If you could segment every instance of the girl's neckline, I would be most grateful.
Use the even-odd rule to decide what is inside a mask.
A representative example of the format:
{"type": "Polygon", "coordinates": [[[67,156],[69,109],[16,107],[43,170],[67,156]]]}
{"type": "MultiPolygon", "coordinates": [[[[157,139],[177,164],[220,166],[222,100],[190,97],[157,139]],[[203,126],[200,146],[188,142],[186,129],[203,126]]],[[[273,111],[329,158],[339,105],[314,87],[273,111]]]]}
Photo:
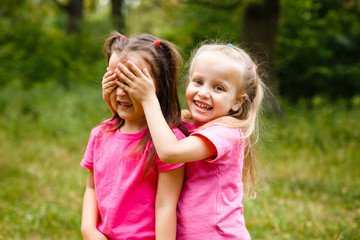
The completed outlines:
{"type": "Polygon", "coordinates": [[[145,128],[144,130],[134,133],[121,132],[120,129],[117,129],[115,132],[116,137],[121,138],[129,138],[133,139],[140,138],[147,132],[148,132],[148,128],[145,128]]]}

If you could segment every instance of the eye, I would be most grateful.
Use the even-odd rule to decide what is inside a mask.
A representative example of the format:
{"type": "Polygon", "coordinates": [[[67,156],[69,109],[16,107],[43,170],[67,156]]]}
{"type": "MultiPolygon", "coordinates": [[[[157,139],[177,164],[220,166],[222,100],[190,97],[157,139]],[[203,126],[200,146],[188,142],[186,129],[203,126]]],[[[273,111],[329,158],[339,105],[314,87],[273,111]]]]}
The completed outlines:
{"type": "Polygon", "coordinates": [[[217,87],[216,85],[214,89],[217,91],[224,91],[224,88],[222,86],[218,85],[217,87]]]}
{"type": "Polygon", "coordinates": [[[198,79],[194,79],[193,81],[195,85],[197,85],[201,86],[202,85],[202,81],[198,79]]]}

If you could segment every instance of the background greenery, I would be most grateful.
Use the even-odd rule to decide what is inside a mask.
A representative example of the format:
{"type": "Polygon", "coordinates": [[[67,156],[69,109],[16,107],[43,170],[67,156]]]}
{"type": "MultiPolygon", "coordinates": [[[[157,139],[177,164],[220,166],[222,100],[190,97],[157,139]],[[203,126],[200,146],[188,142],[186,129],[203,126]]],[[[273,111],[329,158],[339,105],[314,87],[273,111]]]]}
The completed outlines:
{"type": "MultiPolygon", "coordinates": [[[[276,67],[279,85],[274,90],[280,104],[280,113],[274,114],[270,108],[264,112],[259,149],[262,167],[265,178],[255,199],[249,198],[245,199],[245,216],[248,229],[254,239],[360,239],[360,129],[359,125],[360,113],[359,79],[360,73],[359,49],[360,29],[360,3],[355,0],[298,1],[282,0],[276,47],[276,67]]],[[[106,1],[84,0],[84,16],[80,32],[69,34],[66,30],[68,16],[54,1],[46,0],[15,1],[3,0],[0,11],[0,239],[80,239],[81,207],[87,172],[79,166],[92,127],[111,115],[102,100],[100,84],[106,65],[102,50],[103,41],[112,27],[110,17],[110,3],[106,1]]],[[[243,44],[242,15],[246,5],[262,1],[243,0],[232,9],[209,8],[206,4],[198,4],[194,2],[231,3],[236,1],[163,1],[159,0],[129,1],[122,6],[126,22],[125,34],[130,35],[147,32],[174,42],[186,60],[197,43],[206,39],[219,38],[229,42],[243,44]]],[[[265,48],[260,71],[267,72],[265,48]]]]}

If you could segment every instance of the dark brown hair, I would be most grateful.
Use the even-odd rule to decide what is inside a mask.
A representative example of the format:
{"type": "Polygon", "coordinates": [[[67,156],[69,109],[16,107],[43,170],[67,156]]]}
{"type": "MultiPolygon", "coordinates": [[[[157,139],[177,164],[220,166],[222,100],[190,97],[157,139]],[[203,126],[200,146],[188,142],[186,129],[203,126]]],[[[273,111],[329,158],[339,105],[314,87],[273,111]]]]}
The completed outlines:
{"type": "MultiPolygon", "coordinates": [[[[112,32],[104,44],[106,57],[108,64],[110,58],[113,53],[119,54],[121,58],[125,58],[130,53],[135,53],[142,57],[150,67],[149,71],[154,78],[156,92],[161,108],[164,117],[169,126],[173,127],[177,127],[180,125],[181,115],[181,111],[177,88],[177,80],[178,80],[181,62],[181,57],[174,45],[167,41],[159,39],[149,34],[143,34],[127,39],[117,32],[112,32]],[[155,44],[155,41],[159,41],[159,44],[155,44]]],[[[134,149],[131,153],[139,155],[144,151],[147,144],[150,144],[150,151],[147,160],[146,173],[149,168],[154,166],[157,155],[151,139],[150,133],[148,131],[142,138],[138,145],[134,149]]],[[[116,125],[113,130],[114,131],[120,128],[124,125],[125,120],[119,117],[119,116],[116,112],[112,120],[116,119],[117,121],[116,125]]]]}

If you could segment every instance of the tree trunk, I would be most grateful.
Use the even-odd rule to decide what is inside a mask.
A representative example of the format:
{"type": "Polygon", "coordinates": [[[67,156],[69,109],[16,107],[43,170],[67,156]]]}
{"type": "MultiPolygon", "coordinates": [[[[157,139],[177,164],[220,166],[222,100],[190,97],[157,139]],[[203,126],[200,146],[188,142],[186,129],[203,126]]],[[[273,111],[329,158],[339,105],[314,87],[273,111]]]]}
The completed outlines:
{"type": "MultiPolygon", "coordinates": [[[[243,36],[245,42],[253,45],[250,51],[255,56],[259,63],[265,62],[267,65],[267,78],[265,82],[270,88],[274,94],[277,94],[278,86],[276,71],[276,38],[278,30],[279,8],[279,0],[264,0],[262,4],[251,4],[246,7],[244,15],[243,36]]],[[[260,65],[260,68],[266,66],[260,65]]]]}
{"type": "Polygon", "coordinates": [[[112,6],[112,19],[113,27],[119,32],[124,34],[125,30],[125,21],[122,9],[124,1],[125,0],[111,0],[112,6]]]}
{"type": "Polygon", "coordinates": [[[68,15],[67,32],[67,33],[71,34],[72,33],[79,33],[81,29],[80,25],[83,18],[83,0],[71,0],[66,4],[59,3],[58,0],[54,0],[54,1],[59,8],[64,10],[68,15]]]}
{"type": "Polygon", "coordinates": [[[67,28],[67,32],[70,33],[79,33],[81,29],[80,25],[83,18],[83,0],[71,0],[67,6],[66,7],[69,17],[67,28]]]}

